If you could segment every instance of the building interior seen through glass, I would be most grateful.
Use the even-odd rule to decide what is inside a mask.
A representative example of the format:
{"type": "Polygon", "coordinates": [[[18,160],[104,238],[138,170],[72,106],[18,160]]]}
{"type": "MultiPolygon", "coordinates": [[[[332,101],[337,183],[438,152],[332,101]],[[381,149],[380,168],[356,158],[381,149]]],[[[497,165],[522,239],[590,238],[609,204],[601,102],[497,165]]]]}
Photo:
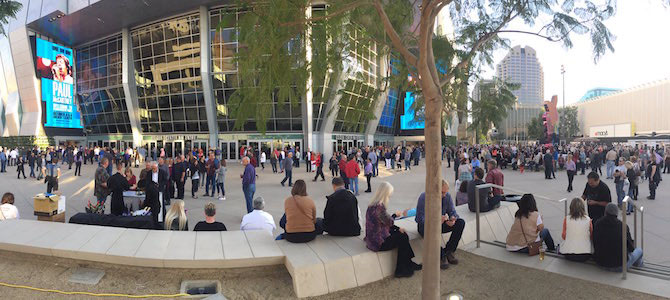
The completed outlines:
{"type": "Polygon", "coordinates": [[[140,124],[143,132],[208,132],[207,119],[200,72],[200,30],[198,15],[191,15],[147,26],[131,31],[132,45],[139,106],[140,124]]]}
{"type": "Polygon", "coordinates": [[[94,134],[117,133],[131,133],[131,127],[122,86],[122,62],[121,55],[122,49],[121,36],[119,35],[90,45],[78,48],[76,52],[76,75],[77,97],[81,108],[85,129],[89,133],[94,134]]]}

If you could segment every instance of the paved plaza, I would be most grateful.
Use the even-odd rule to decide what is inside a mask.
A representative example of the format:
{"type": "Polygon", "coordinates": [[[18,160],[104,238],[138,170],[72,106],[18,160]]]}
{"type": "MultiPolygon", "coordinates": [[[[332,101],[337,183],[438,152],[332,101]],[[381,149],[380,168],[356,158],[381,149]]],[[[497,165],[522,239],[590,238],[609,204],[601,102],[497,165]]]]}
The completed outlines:
{"type": "MultiPolygon", "coordinates": [[[[564,171],[556,173],[557,179],[545,180],[542,172],[527,172],[521,175],[518,171],[504,170],[506,187],[535,194],[544,221],[555,240],[560,241],[564,205],[557,200],[580,196],[586,181],[586,175],[577,175],[574,182],[575,190],[571,193],[566,193],[567,177],[564,171]]],[[[244,168],[237,162],[229,162],[225,185],[227,201],[220,201],[216,198],[202,197],[204,189],[200,187],[197,200],[190,197],[190,180],[186,185],[185,199],[190,230],[199,221],[204,220],[203,206],[210,201],[217,203],[217,220],[222,221],[229,230],[238,230],[242,217],[246,212],[239,176],[244,168]]],[[[644,226],[645,232],[645,260],[670,266],[670,254],[664,249],[670,249],[670,238],[666,233],[670,220],[665,216],[670,213],[669,192],[662,181],[657,192],[657,200],[645,200],[648,193],[646,182],[640,185],[640,200],[636,202],[645,208],[644,226]]],[[[425,164],[422,160],[419,166],[415,166],[409,171],[387,170],[380,165],[380,177],[373,178],[372,185],[373,192],[380,181],[387,181],[395,187],[395,192],[389,204],[389,210],[398,210],[414,207],[420,193],[424,190],[425,164]]],[[[83,212],[87,201],[95,201],[93,194],[93,175],[96,167],[89,165],[82,166],[82,177],[73,177],[74,169],[68,170],[67,165],[62,165],[62,176],[60,180],[60,190],[67,198],[66,220],[76,213],[83,212]]],[[[15,169],[8,166],[8,172],[0,174],[0,192],[13,192],[16,197],[16,203],[22,219],[37,219],[33,214],[33,195],[47,191],[44,182],[33,179],[16,179],[15,169]]],[[[266,202],[266,211],[273,215],[277,224],[283,213],[283,200],[290,195],[290,188],[279,185],[284,174],[273,174],[270,167],[256,169],[258,176],[256,196],[263,196],[266,202]]],[[[308,184],[308,194],[314,199],[317,209],[317,215],[321,216],[326,202],[325,196],[332,192],[330,171],[325,168],[326,181],[311,182],[315,173],[306,173],[305,167],[302,163],[300,168],[294,168],[294,181],[298,179],[306,180],[308,184]]],[[[365,188],[365,179],[362,175],[359,179],[360,191],[359,206],[363,215],[372,194],[363,192],[365,188]]],[[[455,196],[453,168],[446,169],[446,160],[443,165],[443,175],[452,185],[450,192],[455,196]]],[[[616,196],[613,180],[604,180],[609,186],[615,202],[616,196]]],[[[630,215],[629,222],[632,231],[633,219],[630,215]]],[[[135,168],[134,173],[138,175],[140,169],[135,168]]],[[[109,198],[106,212],[109,213],[109,198]]],[[[279,233],[281,228],[274,232],[279,233]]]]}

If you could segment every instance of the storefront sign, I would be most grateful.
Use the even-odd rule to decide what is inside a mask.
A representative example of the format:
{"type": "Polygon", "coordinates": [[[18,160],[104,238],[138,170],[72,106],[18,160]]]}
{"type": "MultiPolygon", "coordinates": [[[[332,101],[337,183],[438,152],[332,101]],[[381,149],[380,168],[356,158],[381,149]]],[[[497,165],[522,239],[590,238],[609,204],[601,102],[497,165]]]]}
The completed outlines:
{"type": "Polygon", "coordinates": [[[145,135],[144,137],[143,135],[143,140],[148,141],[164,141],[195,140],[208,140],[210,136],[206,135],[145,135]]]}
{"type": "Polygon", "coordinates": [[[364,136],[360,135],[345,135],[333,134],[332,137],[333,140],[364,140],[364,136]]]}
{"type": "Polygon", "coordinates": [[[621,124],[600,126],[596,126],[590,127],[589,134],[590,137],[600,138],[617,137],[629,137],[633,135],[632,124],[629,123],[625,124],[621,124]]]}

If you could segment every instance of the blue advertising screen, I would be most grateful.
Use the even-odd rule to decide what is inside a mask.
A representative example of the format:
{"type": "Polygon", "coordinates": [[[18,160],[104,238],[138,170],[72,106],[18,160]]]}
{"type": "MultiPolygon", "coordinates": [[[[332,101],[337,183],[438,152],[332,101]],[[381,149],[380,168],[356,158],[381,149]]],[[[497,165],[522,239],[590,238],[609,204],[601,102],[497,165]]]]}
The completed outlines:
{"type": "Polygon", "coordinates": [[[406,92],[404,100],[404,111],[400,118],[400,130],[417,130],[425,128],[425,120],[416,118],[415,113],[415,109],[414,111],[413,107],[415,100],[414,93],[410,92],[406,92]]]}
{"type": "Polygon", "coordinates": [[[45,109],[44,113],[46,117],[45,127],[72,128],[82,128],[81,121],[81,115],[77,106],[74,100],[74,77],[73,54],[72,49],[37,38],[36,37],[37,74],[41,81],[41,91],[42,101],[45,102],[45,109]]]}

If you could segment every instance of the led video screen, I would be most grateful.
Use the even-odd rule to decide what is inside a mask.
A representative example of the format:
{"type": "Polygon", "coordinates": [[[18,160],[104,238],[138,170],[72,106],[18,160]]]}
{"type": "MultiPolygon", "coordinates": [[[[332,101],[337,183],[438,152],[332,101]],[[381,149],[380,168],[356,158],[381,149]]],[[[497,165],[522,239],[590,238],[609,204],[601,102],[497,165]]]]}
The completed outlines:
{"type": "MultiPolygon", "coordinates": [[[[417,130],[425,128],[425,122],[423,119],[415,117],[415,111],[413,107],[415,101],[415,97],[414,93],[410,92],[406,92],[404,99],[404,109],[403,113],[400,117],[400,130],[417,130]]],[[[416,115],[421,116],[423,115],[423,111],[419,111],[416,115]]]]}
{"type": "Polygon", "coordinates": [[[36,37],[36,65],[37,75],[41,82],[41,97],[43,102],[45,102],[43,114],[46,115],[44,127],[71,128],[82,128],[81,121],[81,114],[74,100],[74,79],[73,53],[72,49],[43,40],[36,37]]]}

